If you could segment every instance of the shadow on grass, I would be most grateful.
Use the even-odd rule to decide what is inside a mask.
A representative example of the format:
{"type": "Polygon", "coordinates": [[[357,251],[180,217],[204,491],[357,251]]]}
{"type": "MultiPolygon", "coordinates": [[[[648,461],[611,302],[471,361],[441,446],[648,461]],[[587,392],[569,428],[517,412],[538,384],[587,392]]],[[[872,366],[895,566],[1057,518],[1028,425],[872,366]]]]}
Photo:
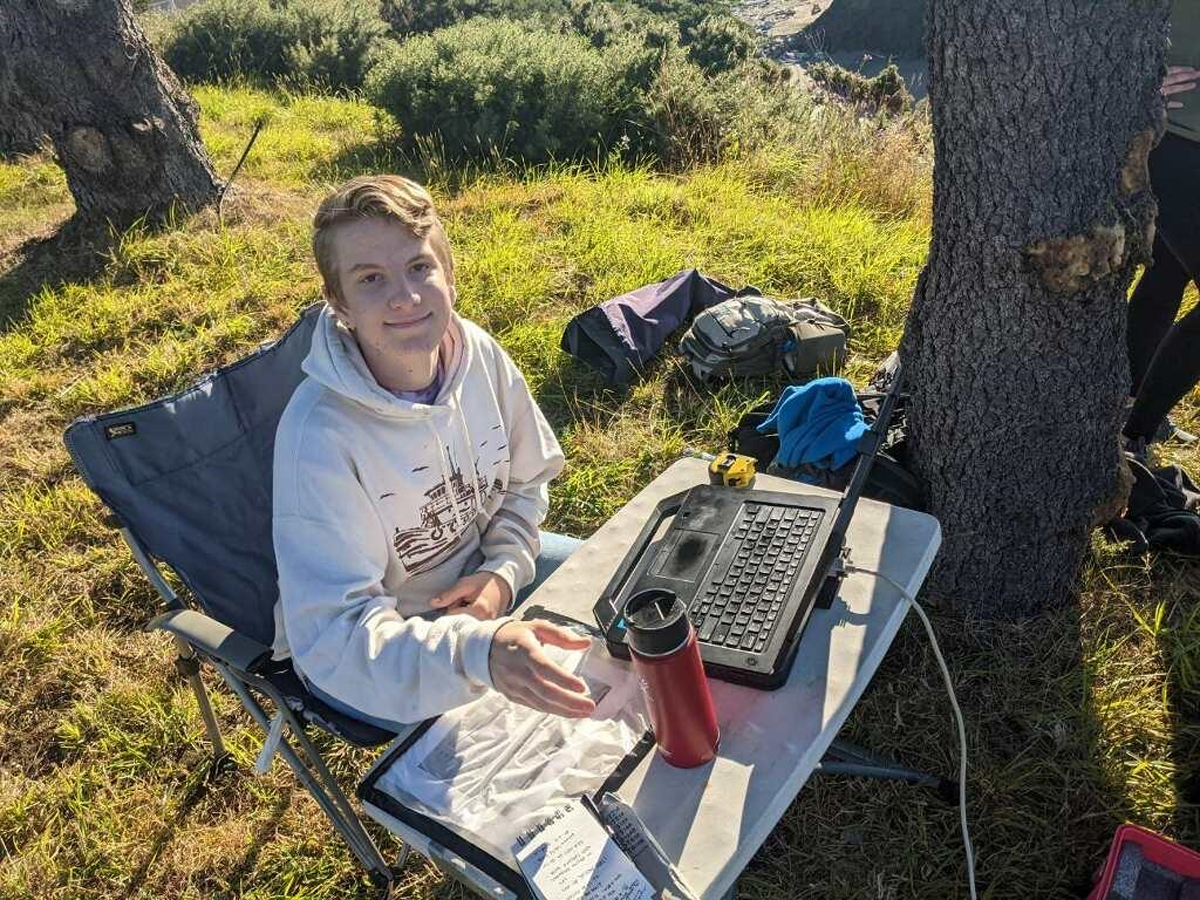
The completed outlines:
{"type": "Polygon", "coordinates": [[[448,156],[443,148],[432,142],[425,142],[415,150],[403,147],[399,138],[384,132],[363,143],[348,147],[315,169],[313,179],[319,182],[338,183],[357,176],[383,173],[403,175],[425,185],[438,185],[441,190],[454,194],[487,174],[518,178],[527,168],[518,161],[495,154],[455,159],[448,156]]]}
{"type": "Polygon", "coordinates": [[[682,358],[674,357],[663,362],[669,366],[665,379],[664,400],[666,415],[696,441],[712,452],[728,449],[728,431],[734,428],[743,414],[765,402],[774,401],[790,383],[785,377],[777,376],[730,380],[711,386],[703,384],[695,378],[682,358]]]}
{"type": "Polygon", "coordinates": [[[331,159],[317,167],[313,176],[318,182],[339,183],[357,176],[383,173],[403,175],[425,185],[436,184],[442,185],[452,193],[456,193],[461,186],[473,180],[483,170],[479,165],[467,162],[453,164],[437,153],[416,154],[402,149],[396,139],[383,135],[366,142],[348,147],[331,159]]]}
{"type": "Polygon", "coordinates": [[[280,828],[284,815],[292,800],[293,787],[288,786],[273,804],[269,814],[256,828],[248,848],[240,861],[230,869],[226,880],[229,887],[228,892],[215,895],[233,900],[242,896],[240,888],[241,883],[254,872],[259,858],[264,848],[274,837],[280,828]]]}
{"type": "Polygon", "coordinates": [[[57,287],[66,283],[92,280],[102,272],[108,260],[108,253],[116,243],[117,233],[106,224],[88,223],[76,217],[69,220],[57,231],[50,236],[30,238],[11,253],[16,264],[0,274],[0,332],[6,331],[23,318],[30,300],[43,287],[57,287]]]}
{"type": "Polygon", "coordinates": [[[360,175],[382,173],[401,174],[418,180],[425,174],[415,162],[397,149],[393,142],[381,137],[377,137],[367,142],[348,147],[331,159],[317,167],[313,176],[316,181],[338,183],[360,175]]]}
{"type": "MultiPolygon", "coordinates": [[[[1085,664],[1078,604],[1019,623],[980,622],[951,613],[928,610],[966,722],[968,747],[967,811],[976,854],[980,897],[1082,897],[1091,889],[1091,875],[1103,857],[1115,827],[1135,814],[1124,787],[1098,760],[1102,729],[1092,699],[1092,675],[1085,664]]],[[[854,778],[812,778],[745,873],[742,896],[966,897],[965,859],[956,806],[945,805],[932,792],[902,784],[854,778]]],[[[924,631],[915,616],[909,616],[870,686],[848,721],[840,736],[912,767],[956,779],[959,743],[941,677],[924,631]]]]}
{"type": "Polygon", "coordinates": [[[1194,849],[1200,849],[1200,601],[1200,567],[1195,560],[1182,560],[1155,568],[1176,589],[1166,631],[1159,641],[1167,667],[1165,702],[1169,719],[1173,727],[1171,753],[1175,774],[1174,786],[1175,800],[1172,828],[1178,839],[1194,849]]]}
{"type": "MultiPolygon", "coordinates": [[[[121,897],[130,900],[139,895],[144,886],[151,868],[168,845],[175,839],[177,831],[208,796],[212,787],[220,781],[243,777],[244,773],[228,760],[213,763],[207,760],[187,792],[174,815],[155,836],[143,860],[129,881],[121,897]]],[[[229,871],[229,884],[236,884],[252,871],[263,847],[274,835],[291,800],[293,788],[289,786],[273,805],[270,815],[258,826],[243,859],[229,871]]]]}

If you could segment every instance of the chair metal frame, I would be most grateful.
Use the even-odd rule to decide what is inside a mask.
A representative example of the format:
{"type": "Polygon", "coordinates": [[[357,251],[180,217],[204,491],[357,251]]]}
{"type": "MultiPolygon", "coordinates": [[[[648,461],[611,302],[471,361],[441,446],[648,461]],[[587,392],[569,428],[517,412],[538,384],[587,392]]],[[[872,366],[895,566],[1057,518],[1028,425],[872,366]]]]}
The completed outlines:
{"type": "Polygon", "coordinates": [[[270,658],[270,648],[239,635],[240,653],[225,652],[211,641],[197,641],[193,624],[202,619],[204,627],[233,634],[233,630],[190,608],[175,592],[134,534],[118,523],[113,523],[166,607],[166,612],[147,623],[146,630],[170,632],[177,650],[176,667],[188,681],[195,697],[213,753],[212,766],[216,769],[229,757],[200,672],[201,662],[212,666],[265,734],[271,732],[272,718],[255,693],[268,699],[284,725],[276,751],[316,801],[385,898],[391,898],[396,876],[407,860],[411,848],[403,842],[395,862],[389,865],[365,828],[363,822],[308,735],[305,723],[274,684],[255,672],[253,663],[247,665],[246,646],[253,646],[259,660],[270,658]]]}

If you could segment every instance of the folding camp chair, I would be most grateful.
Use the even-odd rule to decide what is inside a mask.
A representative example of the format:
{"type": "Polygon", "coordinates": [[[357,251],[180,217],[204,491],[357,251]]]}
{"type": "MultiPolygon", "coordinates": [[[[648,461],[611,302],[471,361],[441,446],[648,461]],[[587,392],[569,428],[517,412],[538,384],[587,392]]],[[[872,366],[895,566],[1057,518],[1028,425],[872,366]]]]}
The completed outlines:
{"type": "Polygon", "coordinates": [[[226,753],[199,671],[201,662],[212,664],[267,736],[266,757],[277,750],[324,811],[375,883],[388,892],[408,853],[404,844],[394,867],[388,865],[305,731],[309,724],[363,748],[384,744],[395,735],[340,714],[310,694],[290,664],[271,660],[277,580],[271,530],[273,445],[277,424],[293,391],[303,378],[301,368],[322,304],[316,304],[279,340],[207,376],[181,392],[138,407],[76,420],[65,432],[66,445],[80,474],[111,512],[111,519],[168,609],[146,626],[172,634],[179,653],[176,665],[192,686],[217,761],[226,753]],[[157,565],[169,566],[186,587],[200,610],[187,607],[157,565]],[[264,697],[275,710],[272,716],[263,705],[264,697]]]}

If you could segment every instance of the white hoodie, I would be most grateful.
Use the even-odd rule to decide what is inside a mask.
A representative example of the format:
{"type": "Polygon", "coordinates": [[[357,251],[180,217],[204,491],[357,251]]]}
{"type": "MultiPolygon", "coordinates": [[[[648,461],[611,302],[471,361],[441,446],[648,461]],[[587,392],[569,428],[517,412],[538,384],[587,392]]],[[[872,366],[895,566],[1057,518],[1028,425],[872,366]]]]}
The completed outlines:
{"type": "Polygon", "coordinates": [[[281,597],[276,606],[275,658],[292,657],[295,666],[312,685],[355,709],[381,719],[412,723],[470,701],[491,685],[489,655],[493,633],[509,618],[481,622],[465,614],[431,614],[431,599],[463,575],[478,570],[496,572],[516,592],[532,580],[539,544],[538,527],[548,509],[547,483],[563,469],[562,451],[519,371],[494,339],[472,323],[453,315],[440,349],[446,377],[431,405],[404,401],[377,384],[352,335],[325,309],[314,332],[311,350],[302,367],[308,377],[297,387],[278,425],[274,454],[273,531],[281,597]]]}

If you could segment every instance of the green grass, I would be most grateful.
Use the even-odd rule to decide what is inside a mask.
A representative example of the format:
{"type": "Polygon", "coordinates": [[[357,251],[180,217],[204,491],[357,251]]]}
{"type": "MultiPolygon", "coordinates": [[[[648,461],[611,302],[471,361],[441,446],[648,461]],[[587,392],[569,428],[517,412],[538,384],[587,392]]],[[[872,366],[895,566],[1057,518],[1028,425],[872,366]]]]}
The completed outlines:
{"type": "MultiPolygon", "coordinates": [[[[314,804],[281,765],[261,779],[247,774],[262,740],[230,695],[210,679],[217,713],[240,771],[206,782],[203,729],[191,695],[171,667],[172,645],[139,629],[155,611],[155,597],[70,465],[59,435],[74,416],[157,397],[277,335],[318,292],[308,248],[308,218],[325,184],[359,171],[404,167],[380,141],[391,127],[358,102],[201,85],[202,131],[220,171],[229,172],[259,116],[269,119],[219,223],[209,212],[157,234],[137,229],[120,236],[96,275],[19,293],[6,274],[15,243],[0,244],[0,288],[10,319],[0,327],[0,757],[0,898],[367,898],[375,895],[314,804]]],[[[820,296],[853,321],[851,377],[861,382],[895,344],[929,237],[928,127],[912,118],[876,131],[826,106],[809,139],[671,177],[639,167],[447,170],[432,156],[425,162],[455,245],[462,311],[495,333],[521,366],[562,440],[569,464],[553,488],[549,527],[585,536],[689,445],[717,450],[740,413],[769,396],[771,382],[739,384],[700,394],[668,351],[637,386],[611,392],[557,349],[563,325],[579,309],[691,265],[734,285],[752,283],[773,294],[820,296]]],[[[968,724],[971,752],[970,809],[983,897],[1069,897],[1081,894],[1115,826],[1128,818],[1200,846],[1195,787],[1189,801],[1180,790],[1200,761],[1200,568],[1181,559],[1131,557],[1096,539],[1078,604],[1023,624],[987,625],[934,615],[968,724]]],[[[814,777],[742,880],[744,898],[964,896],[964,873],[955,812],[919,789],[814,777]]],[[[939,676],[920,628],[909,621],[848,726],[848,734],[913,766],[952,773],[956,743],[939,676]]],[[[48,158],[0,163],[0,232],[47,233],[71,211],[65,184],[48,158]]],[[[401,897],[462,897],[429,865],[409,863],[401,897]]],[[[348,786],[369,757],[327,743],[348,786]]],[[[1200,420],[1200,396],[1179,410],[1185,426],[1200,420]]],[[[1189,451],[1175,456],[1195,470],[1200,457],[1189,451]]]]}

